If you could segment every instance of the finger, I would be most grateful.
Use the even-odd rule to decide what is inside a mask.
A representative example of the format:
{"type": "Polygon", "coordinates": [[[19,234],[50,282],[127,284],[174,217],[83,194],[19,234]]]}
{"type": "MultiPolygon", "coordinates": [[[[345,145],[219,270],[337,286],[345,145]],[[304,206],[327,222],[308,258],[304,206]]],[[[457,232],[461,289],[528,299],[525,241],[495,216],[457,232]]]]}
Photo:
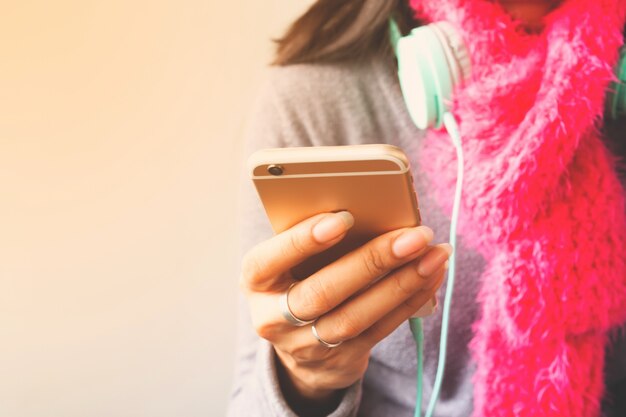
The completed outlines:
{"type": "Polygon", "coordinates": [[[453,247],[448,243],[445,243],[437,245],[420,259],[417,271],[420,276],[430,276],[440,268],[450,257],[453,251],[453,247]]]}
{"type": "Polygon", "coordinates": [[[292,313],[304,320],[316,318],[328,312],[387,273],[418,257],[428,248],[428,243],[433,239],[433,231],[424,225],[390,232],[376,238],[315,273],[305,280],[298,283],[291,289],[289,302],[292,313]]]}
{"type": "Polygon", "coordinates": [[[354,222],[353,216],[347,211],[336,213],[326,213],[314,216],[275,236],[255,246],[244,258],[242,269],[242,288],[249,291],[280,291],[289,283],[276,283],[277,278],[312,255],[321,252],[341,240],[352,226],[354,222]]]}
{"type": "Polygon", "coordinates": [[[317,321],[316,328],[320,332],[325,335],[325,340],[330,343],[349,340],[356,337],[376,323],[399,306],[411,299],[418,292],[428,294],[433,286],[437,284],[439,277],[436,273],[438,269],[443,268],[449,254],[447,247],[442,245],[433,247],[426,256],[430,259],[440,259],[440,264],[432,271],[430,276],[420,276],[419,271],[423,260],[416,260],[402,267],[357,296],[344,303],[329,313],[323,316],[317,321]]]}
{"type": "Polygon", "coordinates": [[[443,282],[447,273],[447,267],[441,267],[435,274],[435,278],[433,287],[426,291],[422,291],[415,294],[393,310],[379,321],[364,332],[356,339],[350,342],[350,344],[358,345],[362,352],[368,351],[398,328],[403,323],[407,320],[435,295],[437,291],[443,282]]]}
{"type": "MultiPolygon", "coordinates": [[[[283,331],[275,333],[271,341],[276,350],[288,355],[290,361],[294,361],[301,365],[313,366],[327,360],[329,356],[341,351],[341,354],[346,354],[350,356],[360,355],[370,351],[372,347],[391,333],[401,324],[422,307],[425,303],[430,301],[443,281],[447,272],[447,267],[443,266],[434,274],[433,287],[426,291],[420,291],[395,308],[358,337],[348,341],[335,348],[330,349],[322,345],[313,337],[310,326],[294,328],[287,332],[283,331]]],[[[318,333],[325,341],[328,337],[318,329],[318,333]]]]}
{"type": "Polygon", "coordinates": [[[294,328],[288,331],[280,334],[276,334],[274,339],[271,341],[276,349],[288,354],[300,364],[313,364],[326,359],[331,355],[344,350],[344,346],[341,345],[335,348],[328,348],[315,339],[312,333],[311,326],[294,328]]]}

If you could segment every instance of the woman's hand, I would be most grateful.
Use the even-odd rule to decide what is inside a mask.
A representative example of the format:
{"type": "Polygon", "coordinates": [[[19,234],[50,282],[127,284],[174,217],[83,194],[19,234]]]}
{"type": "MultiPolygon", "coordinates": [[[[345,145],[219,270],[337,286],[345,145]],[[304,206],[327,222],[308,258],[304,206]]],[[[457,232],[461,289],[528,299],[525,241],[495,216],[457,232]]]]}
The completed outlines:
{"type": "Polygon", "coordinates": [[[317,319],[315,325],[320,337],[329,343],[344,342],[335,348],[327,348],[313,337],[310,326],[298,327],[291,324],[280,314],[279,297],[295,282],[290,273],[290,269],[309,257],[326,249],[339,242],[353,224],[353,217],[347,212],[319,214],[257,245],[245,256],[241,284],[249,302],[253,323],[258,334],[272,344],[284,368],[286,391],[295,393],[299,400],[323,401],[331,398],[336,391],[348,387],[363,376],[367,367],[371,349],[432,298],[443,279],[447,260],[452,250],[449,244],[429,246],[433,233],[429,228],[423,226],[392,231],[376,238],[294,285],[289,294],[288,305],[293,315],[302,320],[317,319]]]}

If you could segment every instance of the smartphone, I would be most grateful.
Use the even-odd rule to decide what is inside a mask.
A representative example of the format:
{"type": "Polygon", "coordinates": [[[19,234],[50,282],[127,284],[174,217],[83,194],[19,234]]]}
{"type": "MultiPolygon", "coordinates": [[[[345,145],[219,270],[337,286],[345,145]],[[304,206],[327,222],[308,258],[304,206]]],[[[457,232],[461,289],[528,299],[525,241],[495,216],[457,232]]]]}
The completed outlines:
{"type": "Polygon", "coordinates": [[[408,159],[400,148],[385,144],[305,147],[265,149],[253,153],[248,160],[248,169],[275,234],[279,233],[316,214],[346,210],[354,216],[355,223],[341,242],[327,250],[310,258],[291,270],[296,279],[304,279],[323,267],[381,234],[401,228],[421,225],[421,218],[408,159]]]}

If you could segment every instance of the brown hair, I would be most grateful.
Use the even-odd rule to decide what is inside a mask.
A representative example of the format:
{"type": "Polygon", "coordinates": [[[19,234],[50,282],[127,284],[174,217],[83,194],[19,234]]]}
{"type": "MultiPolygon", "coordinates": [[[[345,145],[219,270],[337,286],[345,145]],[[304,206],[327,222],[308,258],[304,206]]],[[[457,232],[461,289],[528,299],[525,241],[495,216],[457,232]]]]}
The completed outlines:
{"type": "Polygon", "coordinates": [[[317,0],[308,10],[291,25],[283,37],[277,40],[277,49],[273,64],[280,65],[316,61],[337,61],[345,59],[357,59],[375,51],[391,53],[388,35],[388,20],[392,15],[403,32],[417,25],[407,0],[317,0]]]}

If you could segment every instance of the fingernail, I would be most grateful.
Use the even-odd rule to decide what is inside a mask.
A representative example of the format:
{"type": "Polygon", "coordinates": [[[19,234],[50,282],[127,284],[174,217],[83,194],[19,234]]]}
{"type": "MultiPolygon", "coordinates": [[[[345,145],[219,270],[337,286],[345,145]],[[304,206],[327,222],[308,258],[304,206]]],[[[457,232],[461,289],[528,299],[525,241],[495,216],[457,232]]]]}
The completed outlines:
{"type": "Polygon", "coordinates": [[[438,250],[430,250],[419,262],[417,270],[418,274],[424,277],[427,277],[434,273],[438,268],[447,261],[453,250],[452,246],[448,243],[444,243],[436,246],[445,250],[444,251],[438,250]]]}
{"type": "Polygon", "coordinates": [[[312,232],[313,238],[319,243],[326,243],[340,236],[353,226],[354,222],[353,216],[348,211],[343,211],[336,213],[327,215],[313,227],[312,232]]]}
{"type": "Polygon", "coordinates": [[[418,311],[411,316],[416,318],[419,317],[425,317],[430,315],[434,313],[437,309],[438,304],[438,300],[436,296],[426,302],[418,311]]]}
{"type": "Polygon", "coordinates": [[[447,277],[446,273],[445,272],[441,275],[437,274],[438,275],[432,275],[428,278],[426,282],[422,288],[422,291],[427,291],[434,288],[435,287],[440,285],[447,277]]]}
{"type": "Polygon", "coordinates": [[[433,231],[429,228],[425,226],[420,226],[420,227],[406,231],[396,238],[392,244],[392,253],[398,258],[403,258],[420,250],[426,246],[433,238],[433,231]]]}

